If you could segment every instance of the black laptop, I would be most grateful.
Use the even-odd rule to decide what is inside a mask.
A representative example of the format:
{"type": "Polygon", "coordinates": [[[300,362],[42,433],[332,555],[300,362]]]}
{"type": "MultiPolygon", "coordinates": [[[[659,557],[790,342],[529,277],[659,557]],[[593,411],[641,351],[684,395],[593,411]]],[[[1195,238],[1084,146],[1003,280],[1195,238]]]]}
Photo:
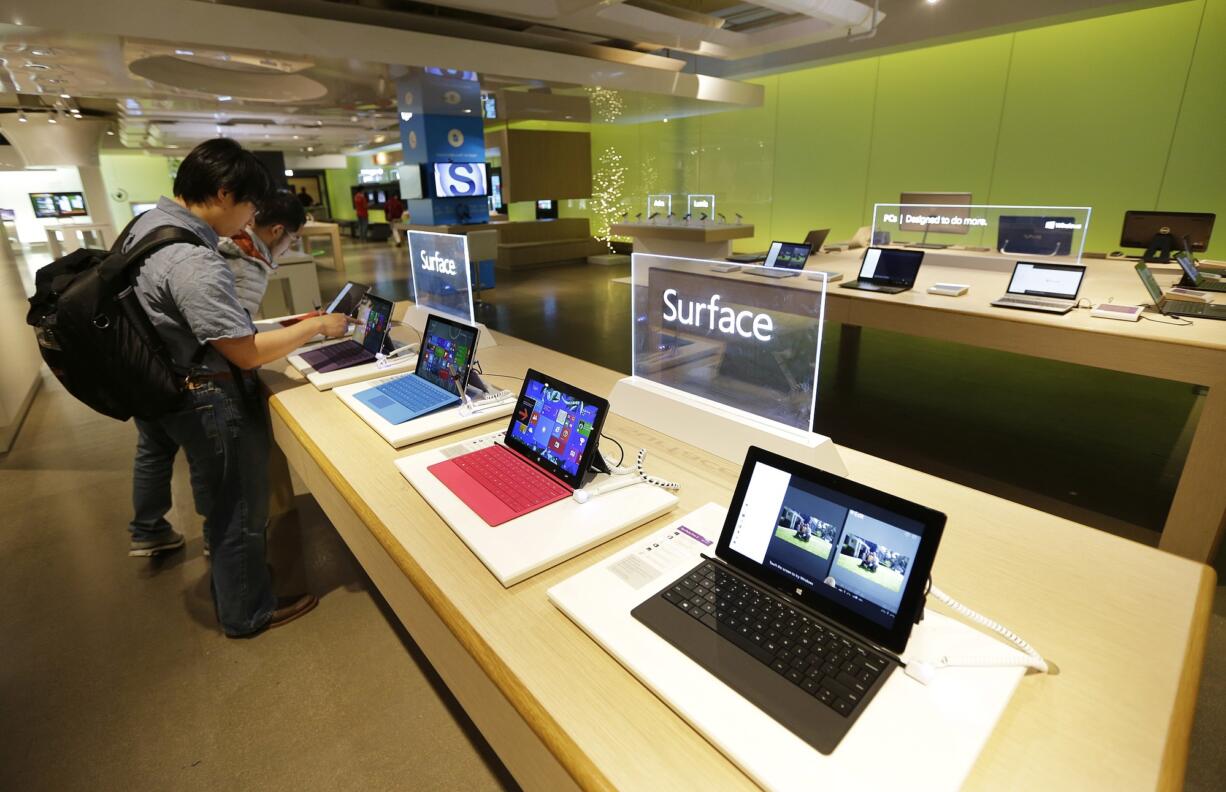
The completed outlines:
{"type": "Polygon", "coordinates": [[[359,308],[352,338],[299,353],[301,358],[317,372],[324,373],[373,362],[377,359],[377,355],[384,350],[389,331],[393,306],[392,302],[369,292],[364,296],[359,308]]]}
{"type": "Polygon", "coordinates": [[[831,754],[900,662],[913,626],[922,614],[925,589],[946,518],[939,512],[755,447],[750,446],[713,559],[709,557],[634,609],[631,615],[820,752],[831,754]]]}
{"type": "Polygon", "coordinates": [[[913,287],[924,256],[924,251],[891,248],[869,247],[865,252],[857,280],[840,284],[840,288],[856,289],[894,294],[909,290],[913,287]]]}
{"type": "Polygon", "coordinates": [[[1145,261],[1135,263],[1134,268],[1150,296],[1155,309],[1166,316],[1204,318],[1219,320],[1226,320],[1226,305],[1218,305],[1190,300],[1181,300],[1166,296],[1149,269],[1145,261]]]}
{"type": "Polygon", "coordinates": [[[1177,262],[1183,271],[1184,275],[1179,285],[1185,288],[1215,292],[1226,292],[1226,280],[1211,274],[1202,273],[1197,267],[1191,254],[1184,252],[1175,256],[1177,262]]]}

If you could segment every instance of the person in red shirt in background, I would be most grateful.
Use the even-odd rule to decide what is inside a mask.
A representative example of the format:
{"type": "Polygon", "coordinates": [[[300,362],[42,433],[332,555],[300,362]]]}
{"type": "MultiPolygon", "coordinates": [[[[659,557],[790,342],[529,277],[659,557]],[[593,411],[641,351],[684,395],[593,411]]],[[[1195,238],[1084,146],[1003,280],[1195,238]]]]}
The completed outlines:
{"type": "Polygon", "coordinates": [[[386,220],[391,228],[391,235],[389,239],[397,248],[402,245],[402,238],[399,229],[395,226],[405,214],[404,204],[398,195],[392,194],[387,200],[385,207],[386,220]]]}
{"type": "Polygon", "coordinates": [[[360,241],[366,242],[368,237],[368,226],[369,220],[368,201],[364,191],[360,190],[354,194],[353,201],[353,206],[356,212],[358,227],[358,236],[360,241]]]}

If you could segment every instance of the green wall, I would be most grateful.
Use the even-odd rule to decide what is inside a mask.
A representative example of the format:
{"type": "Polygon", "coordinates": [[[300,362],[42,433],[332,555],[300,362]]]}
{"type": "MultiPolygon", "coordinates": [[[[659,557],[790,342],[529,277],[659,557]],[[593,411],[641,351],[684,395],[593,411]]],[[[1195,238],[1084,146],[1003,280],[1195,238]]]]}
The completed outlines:
{"type": "Polygon", "coordinates": [[[737,211],[756,226],[757,237],[737,243],[738,250],[761,249],[771,238],[801,238],[809,229],[830,226],[832,240],[845,239],[870,222],[874,202],[895,202],[902,191],[970,191],[979,203],[1088,205],[1094,209],[1086,249],[1115,250],[1125,209],[1217,212],[1223,219],[1208,255],[1226,259],[1226,4],[1226,0],[1196,0],[1102,17],[837,63],[756,79],[766,90],[761,108],[637,125],[593,124],[593,171],[599,181],[601,152],[612,151],[626,172],[621,188],[623,204],[632,214],[643,210],[648,192],[717,194],[717,208],[730,217],[737,211]]]}
{"type": "Polygon", "coordinates": [[[121,228],[133,217],[130,204],[134,202],[156,202],[160,196],[171,196],[173,191],[172,164],[170,158],[138,152],[107,153],[100,154],[99,163],[109,197],[121,189],[127,193],[127,199],[121,202],[108,197],[113,219],[117,226],[121,228]]]}

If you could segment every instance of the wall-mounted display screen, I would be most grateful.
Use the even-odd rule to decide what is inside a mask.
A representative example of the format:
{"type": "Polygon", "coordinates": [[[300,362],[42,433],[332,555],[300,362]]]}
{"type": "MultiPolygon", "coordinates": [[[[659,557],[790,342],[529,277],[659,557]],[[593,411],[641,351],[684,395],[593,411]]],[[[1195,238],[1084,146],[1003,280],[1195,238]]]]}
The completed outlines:
{"type": "Polygon", "coordinates": [[[437,197],[477,197],[486,195],[487,189],[486,163],[434,163],[434,171],[435,193],[437,197]]]}
{"type": "Polygon", "coordinates": [[[36,217],[44,219],[51,218],[80,217],[88,214],[83,193],[77,192],[59,192],[55,193],[33,193],[29,195],[36,217]]]}

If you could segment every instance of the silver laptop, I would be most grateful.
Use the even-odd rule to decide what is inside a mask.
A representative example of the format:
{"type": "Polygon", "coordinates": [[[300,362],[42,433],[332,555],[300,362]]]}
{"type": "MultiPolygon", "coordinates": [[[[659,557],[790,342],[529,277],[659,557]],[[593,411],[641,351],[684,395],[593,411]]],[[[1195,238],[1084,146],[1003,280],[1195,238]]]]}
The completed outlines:
{"type": "Polygon", "coordinates": [[[773,241],[762,268],[746,270],[748,274],[771,278],[784,278],[797,276],[804,267],[812,251],[811,246],[805,243],[793,243],[773,241]]]}
{"type": "Polygon", "coordinates": [[[1067,313],[1076,307],[1078,295],[1086,270],[1085,266],[1046,263],[1016,262],[1006,295],[992,302],[992,306],[1061,314],[1067,313]]]}

